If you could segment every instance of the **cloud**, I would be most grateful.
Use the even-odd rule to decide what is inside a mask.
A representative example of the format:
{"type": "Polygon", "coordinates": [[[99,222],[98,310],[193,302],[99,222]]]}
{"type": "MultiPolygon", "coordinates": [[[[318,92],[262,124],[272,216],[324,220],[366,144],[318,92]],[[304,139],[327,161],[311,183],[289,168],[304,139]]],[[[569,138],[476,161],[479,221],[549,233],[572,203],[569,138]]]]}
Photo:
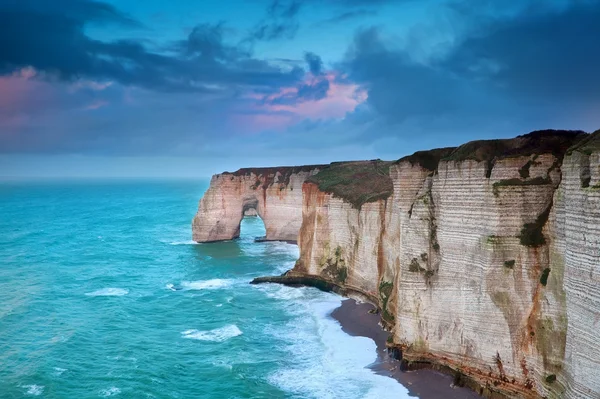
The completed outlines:
{"type": "Polygon", "coordinates": [[[485,33],[466,39],[446,62],[448,68],[459,74],[473,78],[485,79],[488,83],[516,96],[523,96],[540,101],[552,99],[558,102],[572,101],[579,102],[600,101],[600,80],[597,75],[600,68],[600,48],[598,41],[600,34],[600,2],[596,1],[569,2],[566,8],[557,8],[534,12],[530,9],[516,18],[490,22],[485,28],[485,33]]]}
{"type": "Polygon", "coordinates": [[[311,52],[306,52],[304,56],[305,60],[309,67],[310,72],[315,76],[317,76],[321,74],[322,73],[323,65],[322,59],[317,55],[311,52]]]}
{"type": "Polygon", "coordinates": [[[355,10],[351,10],[340,13],[330,18],[321,21],[316,23],[315,26],[320,27],[325,27],[323,26],[338,24],[362,18],[375,16],[379,13],[375,10],[365,9],[359,9],[355,10]]]}
{"type": "MultiPolygon", "coordinates": [[[[142,40],[99,40],[88,35],[90,24],[110,24],[112,37],[124,37],[135,20],[100,2],[69,0],[76,12],[48,6],[49,2],[26,0],[0,3],[0,153],[73,153],[112,155],[202,154],[207,157],[234,157],[244,164],[248,152],[266,157],[273,153],[310,157],[326,153],[337,159],[387,156],[392,159],[411,151],[427,147],[455,145],[470,139],[513,135],[540,128],[578,128],[594,131],[600,124],[599,52],[595,38],[600,37],[600,3],[592,0],[551,2],[529,1],[484,2],[476,6],[463,0],[445,0],[424,23],[416,23],[408,35],[381,27],[358,30],[344,58],[338,63],[328,60],[326,69],[318,55],[306,52],[303,59],[260,59],[253,55],[251,42],[234,43],[227,22],[196,25],[184,39],[156,45],[142,40]]],[[[268,25],[298,25],[303,4],[287,1],[272,2],[264,22],[268,25]]],[[[370,9],[354,1],[349,11],[370,9]]],[[[262,41],[278,37],[267,29],[262,41]]]]}
{"type": "MultiPolygon", "coordinates": [[[[600,82],[597,78],[600,62],[597,40],[600,35],[600,3],[596,1],[583,1],[532,9],[516,2],[494,13],[486,8],[453,14],[459,7],[448,8],[446,17],[463,18],[455,26],[461,26],[460,35],[454,37],[442,51],[429,57],[415,57],[410,47],[403,47],[386,38],[381,29],[373,28],[359,31],[340,68],[348,74],[348,79],[361,85],[370,95],[366,104],[375,112],[374,117],[380,126],[365,136],[365,140],[386,136],[393,137],[403,131],[426,132],[432,135],[477,133],[481,136],[490,133],[512,135],[535,129],[548,127],[594,129],[600,124],[600,115],[591,118],[591,109],[600,109],[600,82]]],[[[427,31],[421,31],[413,37],[427,37],[427,31]]]]}
{"type": "Polygon", "coordinates": [[[327,97],[327,94],[330,88],[330,83],[327,78],[323,78],[301,84],[294,88],[284,89],[281,93],[264,97],[264,102],[273,105],[293,105],[308,101],[318,101],[327,97]]]}
{"type": "Polygon", "coordinates": [[[246,40],[251,42],[254,41],[270,41],[282,39],[293,39],[299,28],[299,24],[297,16],[303,4],[301,0],[272,0],[267,9],[266,16],[252,30],[246,40]]]}
{"type": "Polygon", "coordinates": [[[7,1],[0,5],[0,73],[10,73],[17,69],[30,66],[65,81],[72,81],[82,78],[114,81],[124,85],[131,85],[164,92],[210,92],[236,89],[240,86],[253,87],[279,87],[299,80],[303,72],[298,68],[284,70],[265,61],[253,58],[248,51],[225,42],[223,25],[199,25],[193,29],[189,36],[175,45],[175,52],[153,51],[145,42],[127,39],[102,41],[91,38],[86,34],[86,26],[96,23],[126,25],[135,23],[110,6],[99,2],[83,0],[68,0],[64,12],[49,6],[48,2],[40,0],[7,1]]]}

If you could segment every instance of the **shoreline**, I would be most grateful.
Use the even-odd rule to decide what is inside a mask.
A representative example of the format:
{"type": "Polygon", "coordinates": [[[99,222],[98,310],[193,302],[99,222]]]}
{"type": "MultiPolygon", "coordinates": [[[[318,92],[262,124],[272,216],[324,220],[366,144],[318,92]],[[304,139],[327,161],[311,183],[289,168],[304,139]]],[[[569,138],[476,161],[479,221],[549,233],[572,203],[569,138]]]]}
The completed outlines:
{"type": "Polygon", "coordinates": [[[377,356],[376,362],[368,366],[375,373],[395,379],[408,390],[410,396],[416,396],[422,399],[475,399],[483,397],[468,388],[453,386],[453,377],[431,369],[425,369],[405,372],[400,370],[400,361],[391,358],[386,349],[386,341],[389,335],[379,324],[381,315],[368,312],[376,308],[372,305],[367,303],[357,303],[354,299],[344,298],[341,306],[332,311],[330,317],[339,322],[344,332],[352,336],[361,336],[373,339],[376,344],[377,356]]]}

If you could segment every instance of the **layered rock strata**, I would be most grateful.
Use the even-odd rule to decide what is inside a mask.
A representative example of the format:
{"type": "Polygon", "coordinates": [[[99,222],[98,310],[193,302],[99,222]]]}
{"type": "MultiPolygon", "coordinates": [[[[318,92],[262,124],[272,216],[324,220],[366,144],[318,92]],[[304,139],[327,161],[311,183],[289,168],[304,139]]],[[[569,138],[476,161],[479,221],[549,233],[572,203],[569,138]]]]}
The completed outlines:
{"type": "Polygon", "coordinates": [[[306,179],[302,187],[302,223],[299,234],[300,258],[293,269],[284,276],[266,281],[314,285],[349,295],[358,295],[380,306],[382,320],[392,334],[390,346],[398,349],[407,365],[432,364],[465,376],[486,396],[576,398],[600,398],[600,182],[600,133],[543,131],[508,140],[470,142],[458,148],[420,152],[393,163],[377,161],[335,164],[306,179]]]}
{"type": "Polygon", "coordinates": [[[266,230],[266,240],[275,240],[296,241],[302,218],[301,208],[302,200],[302,185],[306,179],[320,170],[323,166],[315,165],[297,167],[259,168],[241,169],[233,173],[225,173],[214,175],[211,180],[210,185],[200,202],[198,211],[192,222],[193,238],[196,242],[209,242],[233,239],[239,237],[241,221],[245,213],[251,214],[255,211],[263,220],[266,230]]]}

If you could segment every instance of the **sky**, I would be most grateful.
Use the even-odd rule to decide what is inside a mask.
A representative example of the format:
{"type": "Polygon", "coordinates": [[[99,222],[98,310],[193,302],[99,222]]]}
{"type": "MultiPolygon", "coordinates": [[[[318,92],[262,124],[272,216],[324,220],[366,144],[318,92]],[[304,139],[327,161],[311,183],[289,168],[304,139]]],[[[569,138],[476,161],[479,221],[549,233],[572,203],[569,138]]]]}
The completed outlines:
{"type": "Polygon", "coordinates": [[[179,177],[200,178],[244,167],[309,164],[361,159],[395,160],[418,150],[459,145],[470,140],[510,137],[540,129],[579,129],[591,132],[600,129],[600,0],[96,0],[0,0],[0,178],[97,177],[179,177]]]}

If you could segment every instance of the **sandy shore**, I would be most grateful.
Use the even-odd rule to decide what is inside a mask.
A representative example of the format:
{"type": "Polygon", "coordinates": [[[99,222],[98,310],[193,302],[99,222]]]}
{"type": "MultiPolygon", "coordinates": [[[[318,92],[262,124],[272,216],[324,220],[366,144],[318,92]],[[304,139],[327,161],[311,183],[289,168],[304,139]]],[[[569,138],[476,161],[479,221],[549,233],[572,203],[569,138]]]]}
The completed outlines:
{"type": "Polygon", "coordinates": [[[400,362],[389,357],[386,350],[385,344],[389,334],[379,326],[380,315],[367,313],[375,307],[365,303],[360,304],[351,299],[345,299],[340,307],[332,312],[331,316],[341,324],[343,331],[351,335],[368,337],[374,340],[377,346],[378,361],[369,367],[379,374],[391,377],[395,379],[408,389],[411,396],[416,396],[422,399],[467,399],[482,398],[478,394],[466,388],[452,387],[453,377],[441,373],[433,370],[422,370],[403,372],[399,370],[400,362]]]}

